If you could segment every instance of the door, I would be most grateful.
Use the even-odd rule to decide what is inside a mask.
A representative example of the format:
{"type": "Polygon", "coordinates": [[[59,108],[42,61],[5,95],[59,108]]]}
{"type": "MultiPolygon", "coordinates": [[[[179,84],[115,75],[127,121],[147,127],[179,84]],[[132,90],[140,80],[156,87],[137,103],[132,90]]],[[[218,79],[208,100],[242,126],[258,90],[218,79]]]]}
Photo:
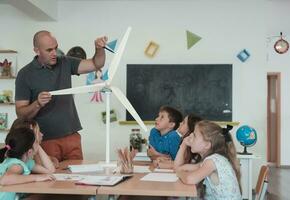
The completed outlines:
{"type": "Polygon", "coordinates": [[[281,117],[280,104],[280,84],[281,78],[280,73],[268,73],[267,76],[267,160],[269,164],[272,164],[278,167],[280,166],[280,140],[281,120],[280,115],[281,117]]]}

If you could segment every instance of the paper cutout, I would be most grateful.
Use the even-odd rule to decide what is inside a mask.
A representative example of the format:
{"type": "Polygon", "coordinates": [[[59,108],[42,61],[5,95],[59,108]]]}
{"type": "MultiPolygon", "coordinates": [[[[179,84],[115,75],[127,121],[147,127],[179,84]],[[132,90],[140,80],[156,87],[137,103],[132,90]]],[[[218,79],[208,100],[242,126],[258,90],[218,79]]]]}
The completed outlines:
{"type": "Polygon", "coordinates": [[[187,30],[186,32],[187,38],[187,49],[189,49],[194,45],[200,40],[201,40],[201,37],[187,30]]]}
{"type": "Polygon", "coordinates": [[[159,48],[159,45],[156,43],[152,41],[151,41],[148,45],[145,50],[145,55],[147,55],[149,57],[154,57],[156,53],[159,48]]]}
{"type": "Polygon", "coordinates": [[[90,85],[94,83],[93,82],[95,79],[95,72],[91,72],[87,74],[86,83],[86,85],[90,85]]]}
{"type": "Polygon", "coordinates": [[[108,70],[106,70],[105,73],[104,72],[101,79],[105,81],[106,80],[108,80],[108,70]]]}
{"type": "Polygon", "coordinates": [[[245,62],[250,56],[249,52],[245,49],[240,52],[239,53],[237,56],[238,57],[240,61],[245,62]]]}
{"type": "Polygon", "coordinates": [[[116,43],[117,45],[117,40],[113,40],[115,41],[112,41],[106,44],[106,46],[108,46],[111,50],[115,51],[116,43]]]}

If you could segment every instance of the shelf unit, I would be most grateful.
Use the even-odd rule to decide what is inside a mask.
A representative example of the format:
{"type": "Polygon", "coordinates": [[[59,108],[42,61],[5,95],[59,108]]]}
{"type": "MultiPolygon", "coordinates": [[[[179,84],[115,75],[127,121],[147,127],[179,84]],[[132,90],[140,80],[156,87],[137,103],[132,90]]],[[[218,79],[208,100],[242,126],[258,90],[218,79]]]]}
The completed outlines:
{"type": "Polygon", "coordinates": [[[17,62],[18,52],[14,50],[6,49],[1,49],[0,52],[0,96],[1,94],[0,103],[0,113],[7,113],[7,126],[1,127],[0,132],[0,143],[3,143],[5,139],[6,135],[9,131],[9,128],[16,117],[15,108],[15,102],[13,102],[14,92],[15,92],[14,88],[14,84],[17,72],[17,67],[18,63],[17,62]],[[10,98],[4,98],[7,94],[10,98]],[[10,68],[11,69],[7,70],[7,65],[9,69],[10,68]]]}

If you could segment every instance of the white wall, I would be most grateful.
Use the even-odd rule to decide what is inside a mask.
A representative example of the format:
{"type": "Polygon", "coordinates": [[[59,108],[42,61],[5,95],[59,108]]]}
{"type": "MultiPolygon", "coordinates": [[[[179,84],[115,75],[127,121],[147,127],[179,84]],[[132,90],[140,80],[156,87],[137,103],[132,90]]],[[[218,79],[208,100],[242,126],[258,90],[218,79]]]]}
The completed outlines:
{"type": "MultiPolygon", "coordinates": [[[[282,148],[284,152],[288,151],[286,143],[290,136],[287,136],[286,125],[290,121],[290,116],[287,107],[288,98],[287,91],[289,86],[287,76],[289,72],[286,68],[288,57],[281,61],[282,57],[275,55],[266,59],[271,52],[266,43],[267,35],[277,35],[281,30],[273,26],[272,33],[270,24],[280,18],[272,19],[278,9],[272,13],[268,13],[272,4],[278,5],[282,2],[267,2],[263,0],[250,1],[252,0],[236,1],[227,0],[213,1],[208,0],[200,1],[165,1],[159,1],[59,1],[58,22],[40,22],[30,18],[14,8],[5,4],[0,4],[0,21],[1,29],[0,48],[7,48],[19,51],[19,67],[29,63],[33,57],[32,44],[32,37],[35,32],[41,29],[46,29],[52,31],[58,39],[59,46],[65,53],[73,46],[80,45],[86,50],[88,57],[93,55],[93,41],[97,36],[106,35],[111,39],[120,39],[128,26],[132,26],[133,30],[129,39],[126,50],[119,67],[114,84],[119,86],[124,92],[126,88],[126,64],[135,63],[145,64],[152,63],[204,64],[209,63],[233,63],[233,120],[253,126],[258,131],[258,143],[253,147],[248,150],[262,158],[254,162],[254,177],[257,177],[258,166],[266,161],[266,119],[267,71],[282,71],[282,148]],[[146,57],[143,52],[147,44],[152,39],[160,45],[159,53],[152,59],[146,57]],[[202,40],[188,51],[186,45],[186,29],[201,36],[202,40]],[[251,56],[247,62],[243,63],[236,58],[237,53],[245,48],[250,52],[251,56]]],[[[90,159],[105,159],[105,127],[101,119],[100,112],[105,111],[105,104],[89,103],[90,95],[84,94],[75,96],[76,102],[83,127],[82,133],[85,158],[90,159]]],[[[122,126],[115,122],[111,124],[112,140],[112,150],[118,147],[128,145],[129,130],[138,126],[122,126]]],[[[119,120],[125,120],[125,109],[112,97],[112,107],[116,110],[119,120]]],[[[78,86],[85,84],[85,76],[74,77],[73,85],[78,86]]],[[[283,152],[281,165],[289,165],[290,161],[283,152]]],[[[112,57],[108,52],[106,68],[112,57]]],[[[241,145],[237,144],[238,151],[242,149],[241,145]]],[[[111,156],[115,157],[113,151],[111,156]]],[[[286,18],[282,18],[287,22],[286,18]]]]}
{"type": "Polygon", "coordinates": [[[274,36],[279,36],[281,31],[285,35],[285,39],[290,43],[290,27],[288,23],[290,16],[288,9],[290,5],[290,1],[270,1],[267,5],[267,19],[266,17],[267,25],[267,71],[272,72],[281,72],[281,165],[290,165],[290,158],[287,154],[290,149],[289,143],[290,139],[289,129],[290,115],[290,105],[289,107],[290,98],[289,93],[290,89],[289,85],[290,81],[290,68],[289,70],[290,62],[290,52],[281,55],[276,53],[275,52],[273,47],[275,43],[279,38],[274,36]]]}

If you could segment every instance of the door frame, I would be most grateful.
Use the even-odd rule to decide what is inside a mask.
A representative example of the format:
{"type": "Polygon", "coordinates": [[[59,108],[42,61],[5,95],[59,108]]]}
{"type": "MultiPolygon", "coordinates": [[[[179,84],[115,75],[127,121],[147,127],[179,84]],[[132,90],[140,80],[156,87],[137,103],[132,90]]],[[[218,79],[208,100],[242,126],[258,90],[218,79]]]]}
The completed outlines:
{"type": "Polygon", "coordinates": [[[270,92],[269,81],[269,77],[276,77],[277,82],[276,83],[276,102],[277,120],[276,118],[277,127],[276,142],[277,140],[276,149],[276,163],[275,163],[277,167],[280,167],[281,163],[281,73],[279,72],[268,72],[267,75],[267,161],[271,160],[270,159],[270,125],[269,121],[270,115],[270,110],[271,102],[269,94],[270,92]]]}

